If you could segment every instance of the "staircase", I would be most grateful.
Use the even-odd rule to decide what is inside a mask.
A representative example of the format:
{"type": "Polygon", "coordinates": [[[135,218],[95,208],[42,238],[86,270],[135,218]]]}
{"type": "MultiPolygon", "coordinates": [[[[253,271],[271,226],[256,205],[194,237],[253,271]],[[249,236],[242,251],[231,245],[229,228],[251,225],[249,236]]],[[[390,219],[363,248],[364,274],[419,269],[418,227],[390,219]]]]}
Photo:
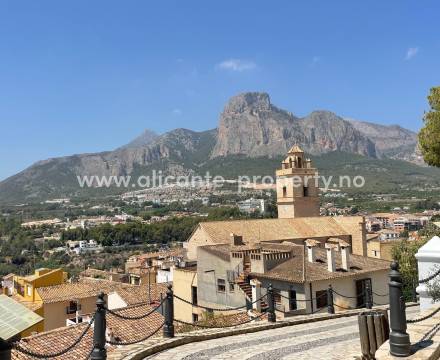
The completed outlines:
{"type": "MultiPolygon", "coordinates": [[[[239,287],[245,294],[246,295],[246,299],[250,302],[252,302],[252,288],[249,282],[248,278],[248,274],[249,274],[251,270],[250,263],[244,263],[243,271],[236,280],[236,283],[239,287]]],[[[263,300],[261,300],[261,309],[265,311],[268,307],[267,303],[263,300]]]]}

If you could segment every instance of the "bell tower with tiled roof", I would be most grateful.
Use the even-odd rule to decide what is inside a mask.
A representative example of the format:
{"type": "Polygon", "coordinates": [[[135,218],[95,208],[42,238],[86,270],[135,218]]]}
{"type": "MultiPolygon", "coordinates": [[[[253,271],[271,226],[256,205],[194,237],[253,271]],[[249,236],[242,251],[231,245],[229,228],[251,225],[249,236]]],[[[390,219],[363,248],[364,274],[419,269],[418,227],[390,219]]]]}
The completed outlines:
{"type": "Polygon", "coordinates": [[[276,171],[277,205],[279,218],[286,218],[309,217],[319,216],[319,190],[317,182],[317,178],[318,174],[317,169],[312,167],[311,159],[305,158],[303,150],[297,145],[295,145],[289,150],[287,158],[282,163],[282,168],[276,171]]]}

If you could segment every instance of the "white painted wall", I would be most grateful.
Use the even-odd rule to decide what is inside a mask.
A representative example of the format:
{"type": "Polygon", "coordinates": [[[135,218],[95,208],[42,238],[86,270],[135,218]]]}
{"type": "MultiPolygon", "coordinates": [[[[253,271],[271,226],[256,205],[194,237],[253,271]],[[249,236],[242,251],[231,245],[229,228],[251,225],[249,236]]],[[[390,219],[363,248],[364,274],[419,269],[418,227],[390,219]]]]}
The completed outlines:
{"type": "Polygon", "coordinates": [[[108,294],[108,303],[107,305],[110,310],[122,308],[127,307],[127,303],[123,300],[117,292],[113,292],[113,293],[108,294]]]}
{"type": "MultiPolygon", "coordinates": [[[[418,262],[418,266],[419,280],[427,278],[440,268],[440,238],[437,236],[435,236],[424,245],[419,250],[415,256],[418,262]]],[[[431,308],[433,303],[434,303],[431,297],[429,296],[428,291],[426,284],[420,284],[417,288],[417,292],[420,296],[420,310],[422,311],[431,308]]]]}

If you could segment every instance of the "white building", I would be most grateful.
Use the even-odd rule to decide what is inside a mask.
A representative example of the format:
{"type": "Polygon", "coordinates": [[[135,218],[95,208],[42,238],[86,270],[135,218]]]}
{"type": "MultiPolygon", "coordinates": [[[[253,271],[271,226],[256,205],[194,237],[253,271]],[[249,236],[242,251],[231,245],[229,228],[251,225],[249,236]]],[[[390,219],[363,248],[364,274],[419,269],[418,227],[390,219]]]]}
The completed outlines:
{"type": "Polygon", "coordinates": [[[74,250],[78,255],[82,253],[89,252],[95,252],[100,251],[102,250],[102,246],[98,244],[95,240],[92,239],[88,241],[86,240],[81,240],[78,242],[78,246],[73,248],[73,252],[74,250]]]}
{"type": "Polygon", "coordinates": [[[265,199],[257,199],[252,198],[242,201],[238,202],[238,206],[240,211],[242,212],[249,213],[257,212],[264,213],[266,209],[265,203],[265,199]]]}
{"type": "MultiPolygon", "coordinates": [[[[428,278],[440,269],[440,237],[435,236],[420,248],[415,256],[418,262],[419,281],[428,278]]],[[[426,310],[432,308],[433,301],[429,294],[427,283],[423,283],[418,286],[416,290],[420,297],[420,311],[426,310]]],[[[428,282],[429,283],[440,279],[440,275],[428,282]]]]}

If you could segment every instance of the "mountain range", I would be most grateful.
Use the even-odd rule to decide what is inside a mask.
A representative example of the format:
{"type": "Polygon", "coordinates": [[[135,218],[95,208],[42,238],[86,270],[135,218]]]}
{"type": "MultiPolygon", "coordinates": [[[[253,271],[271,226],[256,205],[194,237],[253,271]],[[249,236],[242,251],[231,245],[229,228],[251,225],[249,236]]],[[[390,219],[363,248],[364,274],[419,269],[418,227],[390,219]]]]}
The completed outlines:
{"type": "Polygon", "coordinates": [[[356,158],[366,158],[373,164],[383,167],[383,161],[401,161],[403,167],[410,169],[409,173],[419,174],[426,179],[436,175],[432,169],[425,171],[422,158],[417,150],[417,134],[397,125],[387,126],[344,118],[329,111],[315,111],[304,117],[299,117],[272,104],[267,93],[249,92],[234,96],[229,100],[220,116],[218,128],[201,132],[180,128],[159,135],[149,130],[145,131],[133,141],[114,150],[97,153],[82,154],[39,161],[23,171],[0,182],[0,202],[13,202],[37,200],[59,196],[69,196],[92,195],[96,189],[81,189],[78,185],[77,176],[92,175],[103,176],[148,174],[154,168],[173,175],[188,174],[195,174],[212,169],[221,175],[233,176],[234,172],[230,167],[221,169],[218,164],[228,162],[237,163],[235,177],[243,168],[243,161],[247,161],[248,171],[253,172],[261,167],[262,163],[272,164],[265,171],[271,171],[278,166],[281,158],[293,144],[298,144],[307,153],[318,159],[333,153],[344,153],[356,158]]]}

